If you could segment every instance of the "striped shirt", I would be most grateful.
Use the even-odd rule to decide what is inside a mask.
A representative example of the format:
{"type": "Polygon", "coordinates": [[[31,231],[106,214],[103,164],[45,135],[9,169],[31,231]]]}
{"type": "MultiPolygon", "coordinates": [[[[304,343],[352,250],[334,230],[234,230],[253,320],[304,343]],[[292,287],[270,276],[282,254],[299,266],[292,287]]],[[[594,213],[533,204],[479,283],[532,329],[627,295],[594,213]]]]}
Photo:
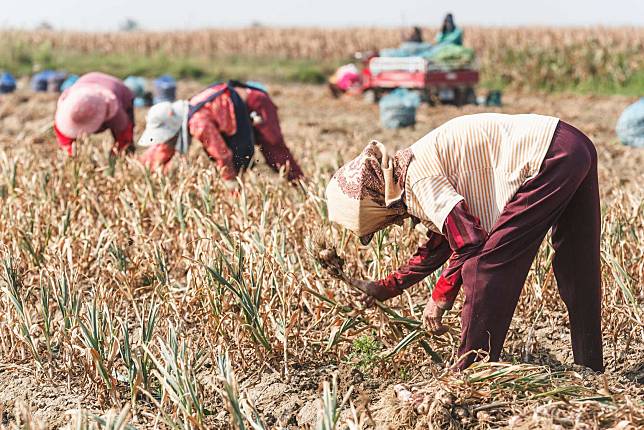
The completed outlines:
{"type": "Polygon", "coordinates": [[[554,117],[531,114],[514,115],[486,113],[458,117],[435,129],[411,146],[414,156],[409,166],[405,184],[405,201],[409,214],[418,218],[431,230],[441,233],[448,214],[459,201],[465,200],[471,213],[479,219],[486,232],[490,231],[506,205],[524,182],[537,174],[549,147],[559,120],[554,117]]]}

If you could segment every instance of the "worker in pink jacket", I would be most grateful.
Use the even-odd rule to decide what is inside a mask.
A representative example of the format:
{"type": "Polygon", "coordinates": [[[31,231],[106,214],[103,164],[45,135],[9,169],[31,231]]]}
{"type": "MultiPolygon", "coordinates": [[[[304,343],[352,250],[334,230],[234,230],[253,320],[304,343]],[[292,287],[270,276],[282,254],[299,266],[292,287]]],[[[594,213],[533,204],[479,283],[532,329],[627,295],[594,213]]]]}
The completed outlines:
{"type": "Polygon", "coordinates": [[[134,96],[122,81],[112,76],[97,72],[82,75],[75,84],[63,92],[59,98],[54,121],[54,129],[59,146],[69,154],[73,156],[73,144],[78,137],[97,133],[109,129],[115,140],[113,153],[121,153],[127,148],[132,148],[134,123],[133,102],[134,96]]]}

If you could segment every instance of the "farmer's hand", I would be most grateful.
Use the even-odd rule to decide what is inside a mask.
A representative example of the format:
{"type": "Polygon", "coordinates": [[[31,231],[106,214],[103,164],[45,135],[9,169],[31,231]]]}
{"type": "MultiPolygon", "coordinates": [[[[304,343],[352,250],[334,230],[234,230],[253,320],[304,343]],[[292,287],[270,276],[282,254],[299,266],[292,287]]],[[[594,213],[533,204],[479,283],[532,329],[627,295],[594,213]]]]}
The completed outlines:
{"type": "Polygon", "coordinates": [[[139,161],[146,167],[153,171],[160,167],[163,169],[163,173],[167,173],[169,169],[171,160],[175,153],[174,147],[164,144],[158,144],[148,148],[139,158],[139,161]]]}
{"type": "Polygon", "coordinates": [[[441,335],[448,331],[448,327],[442,323],[442,318],[445,311],[436,305],[436,304],[431,297],[425,307],[423,314],[423,323],[426,329],[435,335],[441,335]]]}
{"type": "Polygon", "coordinates": [[[376,281],[367,280],[351,279],[351,285],[359,290],[363,293],[359,299],[362,305],[367,308],[373,306],[376,300],[383,301],[391,297],[391,292],[380,283],[376,281]]]}
{"type": "Polygon", "coordinates": [[[234,197],[238,197],[240,193],[240,186],[239,182],[235,179],[231,179],[233,180],[223,180],[222,182],[224,187],[227,191],[230,196],[234,197]]]}

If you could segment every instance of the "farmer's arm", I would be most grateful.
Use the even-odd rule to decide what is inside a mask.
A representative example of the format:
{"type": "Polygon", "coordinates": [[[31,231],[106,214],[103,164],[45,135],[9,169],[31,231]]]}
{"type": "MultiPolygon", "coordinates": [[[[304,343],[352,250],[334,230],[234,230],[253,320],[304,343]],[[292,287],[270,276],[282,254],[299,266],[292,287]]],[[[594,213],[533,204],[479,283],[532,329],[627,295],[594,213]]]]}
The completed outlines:
{"type": "Polygon", "coordinates": [[[388,299],[402,294],[403,290],[419,282],[444,264],[448,259],[451,253],[449,245],[445,238],[439,234],[430,231],[427,242],[420,246],[412,257],[396,271],[385,278],[376,282],[377,284],[376,290],[377,296],[373,296],[379,300],[388,299]]]}
{"type": "Polygon", "coordinates": [[[443,230],[448,241],[452,254],[449,260],[448,266],[442,273],[432,293],[432,299],[436,305],[442,309],[451,309],[462,283],[461,270],[464,262],[478,253],[487,238],[487,234],[481,225],[480,220],[469,212],[466,203],[462,200],[451,210],[444,223],[443,230]]]}
{"type": "Polygon", "coordinates": [[[58,127],[54,123],[54,131],[56,136],[57,142],[61,149],[67,152],[68,155],[71,156],[73,155],[73,144],[75,140],[64,135],[59,131],[58,127]]]}
{"type": "Polygon", "coordinates": [[[462,283],[461,274],[461,269],[464,262],[479,251],[485,241],[487,235],[481,226],[480,221],[470,213],[465,202],[461,200],[450,212],[446,219],[443,229],[445,236],[430,232],[428,241],[420,247],[407,263],[403,265],[396,271],[385,278],[376,282],[377,285],[373,287],[374,297],[380,301],[400,295],[406,289],[422,280],[444,264],[449,259],[448,267],[443,271],[432,293],[432,299],[441,309],[451,309],[462,283]]]}
{"type": "Polygon", "coordinates": [[[233,180],[236,176],[237,172],[233,164],[233,154],[226,144],[221,134],[210,117],[207,108],[203,108],[194,114],[190,121],[189,126],[191,135],[197,138],[202,144],[207,154],[214,160],[221,171],[221,177],[225,180],[233,180]]]}
{"type": "Polygon", "coordinates": [[[129,147],[133,144],[134,130],[134,123],[133,112],[129,112],[120,105],[114,114],[104,125],[109,128],[115,140],[113,148],[113,153],[119,153],[129,147]]]}
{"type": "Polygon", "coordinates": [[[113,129],[112,131],[115,141],[113,148],[113,152],[120,153],[125,150],[131,147],[133,143],[134,127],[134,123],[128,123],[126,127],[121,131],[117,133],[113,129]]]}
{"type": "Polygon", "coordinates": [[[253,101],[252,108],[261,118],[258,123],[254,124],[254,128],[258,130],[266,141],[271,144],[276,143],[283,142],[284,139],[282,133],[279,120],[277,107],[273,102],[268,95],[255,90],[249,92],[248,100],[253,101]]]}
{"type": "Polygon", "coordinates": [[[442,317],[446,309],[451,309],[462,283],[461,270],[464,262],[478,253],[486,240],[487,234],[481,226],[480,221],[470,213],[465,203],[462,199],[452,208],[443,225],[443,230],[447,238],[453,253],[449,261],[448,267],[442,273],[423,312],[423,320],[426,328],[434,334],[441,335],[449,329],[442,322],[442,317]]]}
{"type": "MultiPolygon", "coordinates": [[[[406,288],[423,279],[437,269],[447,261],[452,251],[445,237],[437,233],[432,233],[427,243],[420,248],[407,264],[403,266],[393,274],[381,281],[371,282],[368,288],[363,288],[367,294],[377,299],[381,300],[399,295],[406,288]]],[[[446,218],[455,205],[464,199],[455,190],[445,177],[433,176],[416,182],[412,188],[410,197],[417,203],[425,214],[424,218],[437,226],[443,225],[446,218]]]]}
{"type": "Polygon", "coordinates": [[[413,201],[416,202],[424,214],[424,218],[430,221],[436,226],[441,226],[452,253],[448,269],[444,271],[435,288],[432,295],[432,302],[441,309],[450,309],[462,283],[460,273],[463,263],[481,248],[487,236],[478,219],[469,212],[463,196],[458,193],[446,176],[442,175],[429,175],[415,182],[411,190],[413,201]]]}
{"type": "MultiPolygon", "coordinates": [[[[74,156],[73,146],[75,139],[67,136],[62,133],[59,129],[55,120],[54,123],[54,130],[56,137],[57,142],[60,148],[67,152],[68,156],[74,156]]],[[[62,102],[66,99],[69,93],[69,90],[65,90],[58,99],[57,106],[60,106],[62,102]]]]}
{"type": "Polygon", "coordinates": [[[155,170],[159,167],[163,167],[164,173],[168,170],[170,160],[172,159],[175,154],[175,150],[172,146],[162,143],[153,146],[147,149],[140,159],[143,164],[151,170],[155,170]]]}

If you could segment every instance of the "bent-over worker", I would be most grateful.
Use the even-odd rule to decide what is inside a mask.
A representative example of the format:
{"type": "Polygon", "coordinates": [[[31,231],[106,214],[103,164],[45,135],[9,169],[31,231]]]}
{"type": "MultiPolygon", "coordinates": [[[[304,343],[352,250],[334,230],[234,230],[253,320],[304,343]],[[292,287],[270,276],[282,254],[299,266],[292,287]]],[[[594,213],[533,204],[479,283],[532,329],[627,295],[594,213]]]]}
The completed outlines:
{"type": "Polygon", "coordinates": [[[258,144],[269,166],[278,171],[284,167],[289,182],[303,178],[303,173],[285,143],[281,130],[276,107],[266,92],[260,88],[234,81],[226,83],[216,84],[198,94],[188,101],[183,100],[172,103],[162,102],[152,107],[148,113],[146,128],[139,141],[139,146],[150,147],[143,155],[143,161],[149,168],[166,167],[177,152],[186,153],[193,135],[199,140],[209,157],[215,161],[220,169],[222,179],[234,185],[236,176],[241,170],[249,167],[254,153],[254,143],[258,144]]]}
{"type": "Polygon", "coordinates": [[[601,321],[600,253],[600,212],[596,151],[589,138],[572,126],[554,117],[537,115],[510,115],[489,113],[457,117],[432,131],[409,148],[390,155],[381,143],[373,142],[355,159],[338,170],[327,187],[326,194],[330,219],[355,232],[366,245],[376,232],[409,216],[415,222],[421,222],[429,229],[428,238],[409,261],[389,276],[379,281],[353,281],[370,299],[385,300],[402,294],[403,290],[420,281],[447,262],[426,306],[423,318],[430,331],[439,335],[447,331],[441,320],[444,312],[451,308],[461,286],[466,294],[461,316],[462,328],[458,367],[463,369],[477,359],[475,351],[487,351],[492,362],[498,360],[518,300],[532,262],[546,234],[552,227],[552,244],[555,251],[553,266],[559,292],[568,310],[575,363],[597,370],[603,370],[601,321]]]}
{"type": "Polygon", "coordinates": [[[54,122],[54,129],[59,146],[69,154],[73,156],[73,148],[75,140],[82,136],[101,132],[107,129],[111,131],[115,141],[112,153],[119,153],[131,147],[133,142],[134,114],[133,104],[134,96],[124,83],[115,77],[98,72],[92,72],[82,76],[69,88],[62,93],[58,101],[54,122]]]}

